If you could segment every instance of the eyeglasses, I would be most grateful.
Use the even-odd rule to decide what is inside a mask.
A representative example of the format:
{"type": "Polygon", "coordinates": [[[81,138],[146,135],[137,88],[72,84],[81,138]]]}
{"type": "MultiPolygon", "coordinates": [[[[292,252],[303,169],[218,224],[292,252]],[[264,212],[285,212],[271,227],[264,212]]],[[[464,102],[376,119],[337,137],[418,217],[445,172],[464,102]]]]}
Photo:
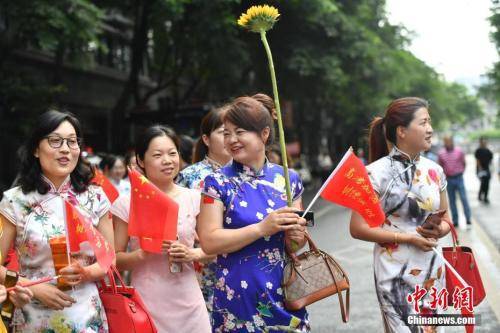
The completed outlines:
{"type": "Polygon", "coordinates": [[[55,135],[53,136],[49,136],[45,137],[47,140],[50,147],[55,148],[61,148],[64,143],[65,140],[66,142],[68,147],[75,150],[80,148],[81,144],[81,138],[76,137],[64,138],[63,138],[59,136],[55,135]]]}

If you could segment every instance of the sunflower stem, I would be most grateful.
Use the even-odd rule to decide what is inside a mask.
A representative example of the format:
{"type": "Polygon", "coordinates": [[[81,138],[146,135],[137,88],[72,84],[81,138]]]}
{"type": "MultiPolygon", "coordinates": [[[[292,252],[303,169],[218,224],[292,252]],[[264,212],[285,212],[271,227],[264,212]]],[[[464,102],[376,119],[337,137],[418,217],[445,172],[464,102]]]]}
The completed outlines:
{"type": "MultiPolygon", "coordinates": [[[[263,44],[268,58],[268,62],[271,78],[274,99],[277,115],[278,128],[278,132],[281,155],[285,181],[285,187],[287,199],[287,204],[290,208],[292,205],[292,199],[290,182],[287,158],[286,146],[285,141],[283,125],[281,112],[278,91],[276,78],[271,50],[268,43],[265,30],[261,30],[260,33],[263,44]]],[[[294,241],[290,241],[290,249],[294,252],[299,250],[298,244],[294,241]]]]}
{"type": "Polygon", "coordinates": [[[260,31],[261,39],[265,48],[268,59],[269,68],[270,72],[275,105],[277,114],[278,130],[280,148],[283,168],[284,170],[285,184],[287,199],[287,203],[290,208],[292,205],[292,199],[288,166],[285,140],[280,105],[277,84],[272,55],[266,36],[266,32],[263,30],[260,31]]]}

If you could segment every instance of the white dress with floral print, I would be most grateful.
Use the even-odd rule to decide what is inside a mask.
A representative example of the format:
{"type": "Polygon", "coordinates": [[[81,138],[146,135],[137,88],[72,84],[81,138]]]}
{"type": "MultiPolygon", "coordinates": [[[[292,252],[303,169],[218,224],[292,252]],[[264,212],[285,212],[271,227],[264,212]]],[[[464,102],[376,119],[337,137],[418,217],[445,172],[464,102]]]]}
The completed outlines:
{"type": "MultiPolygon", "coordinates": [[[[382,228],[393,232],[417,234],[416,228],[422,224],[430,213],[439,210],[440,204],[440,195],[446,188],[446,180],[442,168],[432,160],[422,157],[412,160],[403,152],[394,147],[389,155],[382,158],[367,166],[370,179],[375,190],[380,196],[382,206],[387,218],[382,228]]],[[[375,286],[383,317],[386,332],[436,332],[436,327],[413,326],[406,324],[406,317],[411,314],[415,314],[414,304],[407,301],[407,296],[415,291],[416,284],[428,290],[433,286],[439,291],[445,287],[445,276],[444,263],[433,251],[425,252],[410,244],[399,244],[387,243],[374,245],[374,264],[375,286]]],[[[429,306],[430,295],[428,292],[421,307],[421,313],[433,313],[429,306]]]]}
{"type": "MultiPolygon", "coordinates": [[[[66,234],[63,204],[63,198],[68,200],[91,218],[95,227],[98,225],[99,219],[108,212],[110,205],[109,201],[101,188],[93,185],[82,193],[76,193],[72,188],[69,176],[58,190],[47,178],[43,179],[50,185],[50,189],[45,195],[37,192],[23,193],[19,186],[6,191],[0,205],[0,212],[5,218],[16,226],[15,247],[20,266],[20,274],[31,280],[55,275],[51,250],[48,241],[52,237],[62,236],[66,234]]],[[[52,333],[108,332],[108,327],[104,309],[100,300],[96,284],[92,282],[87,282],[79,285],[70,290],[65,292],[77,301],[72,306],[60,311],[49,309],[36,299],[21,309],[17,309],[14,318],[15,332],[52,333]]],[[[95,262],[93,251],[83,243],[81,252],[73,254],[73,258],[78,260],[85,266],[95,262]]]]}

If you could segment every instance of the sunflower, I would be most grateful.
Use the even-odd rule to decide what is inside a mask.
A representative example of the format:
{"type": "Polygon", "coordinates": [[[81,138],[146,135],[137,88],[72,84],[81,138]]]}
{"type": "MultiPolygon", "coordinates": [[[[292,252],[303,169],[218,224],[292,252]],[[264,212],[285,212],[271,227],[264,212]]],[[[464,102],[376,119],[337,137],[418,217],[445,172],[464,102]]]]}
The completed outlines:
{"type": "Polygon", "coordinates": [[[248,9],[246,13],[242,13],[238,21],[239,25],[249,30],[257,33],[270,30],[274,25],[280,15],[276,8],[268,5],[258,6],[253,6],[248,9]]]}
{"type": "Polygon", "coordinates": [[[267,55],[270,74],[276,111],[278,127],[278,134],[284,173],[285,187],[288,206],[291,206],[293,200],[291,190],[287,159],[285,138],[280,105],[277,83],[271,49],[267,40],[266,32],[272,28],[280,15],[276,8],[268,5],[251,6],[246,12],[241,15],[237,24],[253,32],[259,33],[267,55]]]}

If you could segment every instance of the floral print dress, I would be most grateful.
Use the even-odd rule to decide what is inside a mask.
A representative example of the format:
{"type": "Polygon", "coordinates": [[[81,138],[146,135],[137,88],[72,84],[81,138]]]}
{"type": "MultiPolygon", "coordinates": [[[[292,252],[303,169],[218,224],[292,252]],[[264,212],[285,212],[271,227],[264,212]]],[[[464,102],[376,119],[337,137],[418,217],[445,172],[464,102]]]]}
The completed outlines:
{"type": "MultiPolygon", "coordinates": [[[[264,331],[309,332],[308,316],[305,309],[293,313],[284,308],[283,293],[281,286],[284,267],[284,233],[280,232],[272,236],[262,238],[233,253],[217,255],[216,282],[212,315],[214,332],[259,332],[264,331]]],[[[205,178],[203,194],[207,196],[222,201],[224,208],[223,227],[229,229],[236,229],[260,222],[271,212],[286,205],[285,181],[282,167],[266,162],[261,171],[256,171],[235,161],[211,175],[205,178]]],[[[299,176],[294,171],[290,171],[291,188],[294,200],[300,198],[303,188],[299,176]]]]}
{"type": "MultiPolygon", "coordinates": [[[[182,170],[179,174],[176,181],[181,186],[199,190],[203,189],[204,180],[208,175],[212,174],[222,166],[207,156],[201,161],[191,165],[182,170]]],[[[211,315],[213,300],[215,280],[215,260],[214,262],[203,265],[196,263],[195,267],[197,272],[197,276],[209,314],[211,315]]]]}
{"type": "MultiPolygon", "coordinates": [[[[375,190],[380,196],[382,206],[387,218],[382,228],[393,232],[417,234],[416,228],[422,224],[430,213],[439,210],[441,192],[445,191],[447,183],[442,168],[431,160],[424,157],[417,157],[414,161],[405,153],[394,147],[390,154],[378,160],[367,166],[370,179],[375,190]]],[[[443,261],[438,257],[434,251],[425,252],[410,244],[375,244],[374,251],[374,266],[375,286],[383,317],[386,332],[437,332],[437,327],[412,326],[405,323],[408,315],[415,314],[414,304],[407,301],[407,296],[415,291],[416,285],[427,290],[434,286],[439,291],[445,287],[445,269],[443,261]]],[[[429,306],[430,297],[428,292],[421,305],[421,313],[435,313],[429,306]]]]}
{"type": "MultiPolygon", "coordinates": [[[[41,194],[37,192],[23,193],[19,186],[6,191],[0,205],[0,213],[16,226],[15,246],[20,266],[20,273],[30,280],[34,280],[55,275],[51,250],[48,241],[52,237],[62,236],[66,234],[64,213],[63,198],[69,201],[92,219],[94,226],[98,225],[99,219],[109,211],[110,203],[101,188],[93,185],[81,193],[77,193],[73,190],[69,176],[58,189],[44,176],[44,181],[51,186],[47,194],[41,194]]],[[[108,332],[108,327],[104,309],[100,300],[96,284],[92,282],[87,282],[79,285],[70,290],[65,292],[76,300],[74,304],[61,311],[51,310],[35,299],[21,309],[16,309],[13,321],[15,328],[15,332],[38,333],[81,333],[108,332]]],[[[93,252],[88,244],[83,243],[81,252],[72,255],[74,259],[78,260],[85,266],[96,262],[93,252]]]]}

